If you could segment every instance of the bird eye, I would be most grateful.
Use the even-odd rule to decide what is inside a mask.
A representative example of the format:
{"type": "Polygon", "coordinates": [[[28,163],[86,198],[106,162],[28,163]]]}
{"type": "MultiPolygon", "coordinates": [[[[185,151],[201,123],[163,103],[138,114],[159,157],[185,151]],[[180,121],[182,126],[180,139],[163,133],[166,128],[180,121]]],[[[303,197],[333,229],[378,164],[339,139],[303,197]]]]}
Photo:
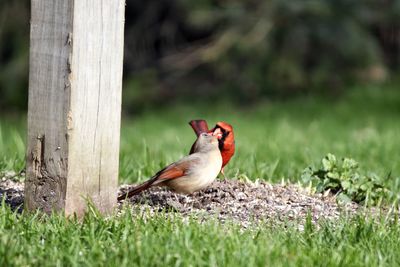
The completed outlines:
{"type": "Polygon", "coordinates": [[[201,136],[204,137],[205,137],[209,135],[206,133],[201,133],[201,136]]]}

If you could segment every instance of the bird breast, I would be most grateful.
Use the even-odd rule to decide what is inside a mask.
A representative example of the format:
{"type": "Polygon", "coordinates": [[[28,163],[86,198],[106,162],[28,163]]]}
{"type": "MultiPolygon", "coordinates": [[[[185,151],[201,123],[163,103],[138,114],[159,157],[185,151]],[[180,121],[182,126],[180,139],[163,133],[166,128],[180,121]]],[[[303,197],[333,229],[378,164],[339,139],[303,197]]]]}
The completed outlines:
{"type": "Polygon", "coordinates": [[[205,188],[211,184],[215,180],[219,173],[221,169],[222,163],[222,158],[219,150],[206,153],[199,153],[199,158],[199,162],[190,168],[182,177],[170,180],[165,184],[175,191],[181,193],[190,194],[194,192],[205,188]]]}

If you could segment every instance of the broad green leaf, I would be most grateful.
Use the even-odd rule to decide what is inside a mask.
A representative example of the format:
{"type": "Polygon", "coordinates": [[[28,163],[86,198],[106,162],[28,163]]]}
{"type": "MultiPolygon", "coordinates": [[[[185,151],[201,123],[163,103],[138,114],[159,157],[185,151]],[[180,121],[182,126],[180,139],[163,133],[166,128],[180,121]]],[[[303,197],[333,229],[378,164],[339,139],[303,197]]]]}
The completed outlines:
{"type": "Polygon", "coordinates": [[[327,175],[327,177],[335,179],[340,179],[340,174],[337,172],[328,172],[327,175]]]}
{"type": "Polygon", "coordinates": [[[333,170],[333,169],[336,165],[336,157],[332,154],[328,153],[325,158],[322,159],[323,168],[325,171],[329,171],[333,170]]]}
{"type": "Polygon", "coordinates": [[[346,190],[349,189],[351,185],[351,182],[347,180],[344,181],[343,182],[342,180],[341,185],[345,191],[346,190]]]}
{"type": "Polygon", "coordinates": [[[357,169],[358,167],[358,162],[353,159],[347,158],[346,157],[343,161],[343,169],[348,170],[357,169]]]}
{"type": "Polygon", "coordinates": [[[350,203],[352,201],[350,197],[346,194],[345,193],[341,193],[337,196],[337,200],[340,202],[345,203],[350,203]]]}

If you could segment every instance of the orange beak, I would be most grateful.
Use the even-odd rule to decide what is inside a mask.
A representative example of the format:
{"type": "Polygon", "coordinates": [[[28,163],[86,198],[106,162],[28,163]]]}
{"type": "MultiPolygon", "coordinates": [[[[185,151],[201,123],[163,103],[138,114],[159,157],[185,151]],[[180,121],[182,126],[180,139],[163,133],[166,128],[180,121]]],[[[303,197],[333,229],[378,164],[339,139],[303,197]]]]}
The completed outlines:
{"type": "Polygon", "coordinates": [[[221,139],[222,137],[222,132],[220,128],[215,128],[213,132],[212,131],[212,135],[217,136],[218,139],[221,139]]]}

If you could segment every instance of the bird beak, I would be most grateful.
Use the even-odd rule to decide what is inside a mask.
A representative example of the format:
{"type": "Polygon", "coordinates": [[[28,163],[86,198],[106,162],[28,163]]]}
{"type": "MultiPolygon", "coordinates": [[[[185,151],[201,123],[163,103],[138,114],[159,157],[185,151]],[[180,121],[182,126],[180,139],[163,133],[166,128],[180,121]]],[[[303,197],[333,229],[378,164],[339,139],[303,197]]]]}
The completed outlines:
{"type": "Polygon", "coordinates": [[[212,135],[217,137],[219,139],[223,138],[222,137],[222,132],[220,128],[215,128],[213,132],[212,131],[212,135]]]}

